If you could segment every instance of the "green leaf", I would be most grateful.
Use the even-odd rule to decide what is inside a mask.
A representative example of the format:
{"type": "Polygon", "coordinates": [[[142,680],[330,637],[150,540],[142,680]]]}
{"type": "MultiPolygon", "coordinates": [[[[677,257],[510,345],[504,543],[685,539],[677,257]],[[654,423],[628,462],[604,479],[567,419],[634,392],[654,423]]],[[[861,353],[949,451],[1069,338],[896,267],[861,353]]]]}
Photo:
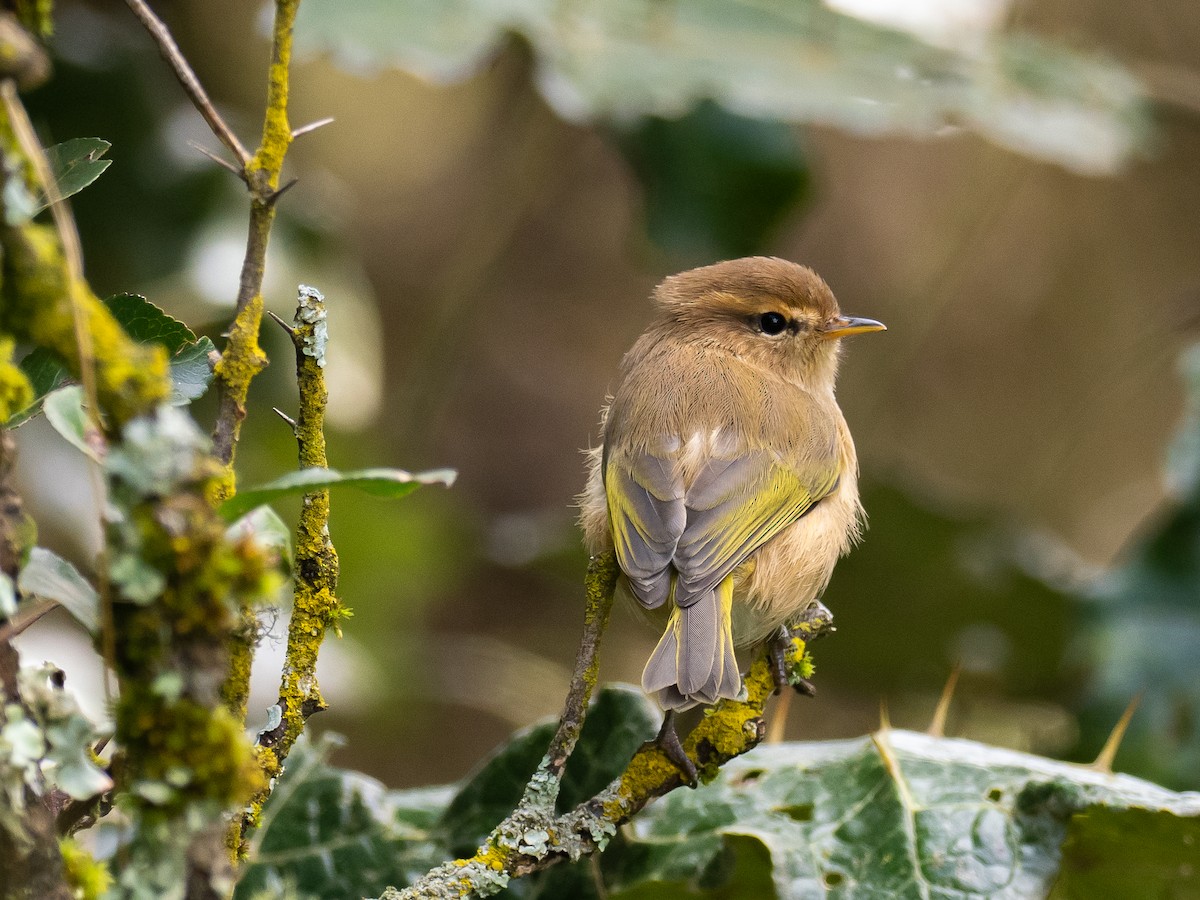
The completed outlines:
{"type": "Polygon", "coordinates": [[[291,529],[269,505],[263,505],[253,509],[233,522],[226,530],[226,535],[229,540],[236,541],[244,537],[251,537],[261,545],[277,552],[280,558],[290,570],[293,563],[293,553],[291,529]]]}
{"type": "Polygon", "coordinates": [[[62,606],[91,633],[96,633],[98,626],[99,599],[96,591],[74,566],[45,548],[35,547],[18,575],[18,587],[23,596],[35,596],[55,601],[62,606]]]}
{"type": "Polygon", "coordinates": [[[96,461],[100,461],[100,457],[89,438],[92,426],[83,408],[83,388],[78,385],[69,385],[51,392],[43,398],[43,408],[48,421],[59,434],[75,447],[96,461]]]}
{"type": "Polygon", "coordinates": [[[29,406],[13,415],[5,424],[5,428],[16,428],[40,413],[45,395],[69,381],[69,375],[61,358],[54,352],[46,348],[38,347],[29,352],[19,363],[19,367],[29,380],[33,388],[35,400],[29,406]]]}
{"type": "MultiPolygon", "coordinates": [[[[856,740],[765,745],[725,766],[716,780],[696,790],[677,790],[648,807],[614,838],[594,872],[588,859],[513,882],[507,896],[545,900],[594,897],[598,879],[608,900],[711,897],[726,900],[826,897],[956,897],[965,900],[1022,900],[1056,891],[1055,897],[1193,896],[1200,832],[1200,793],[1178,794],[1129,776],[1113,775],[973,742],[900,731],[886,731],[856,740]]],[[[377,895],[386,883],[400,885],[461,850],[472,851],[478,839],[510,811],[554,730],[548,723],[518,734],[452,797],[447,788],[389,794],[367,779],[309,763],[289,767],[269,804],[261,854],[237,892],[294,884],[320,897],[377,895]],[[349,847],[378,880],[360,876],[338,854],[349,847]],[[390,849],[397,863],[390,870],[371,853],[390,849]],[[337,878],[347,879],[342,894],[335,894],[337,878]]],[[[646,709],[632,704],[633,689],[604,690],[599,700],[642,720],[646,709]]],[[[623,769],[627,756],[604,750],[608,771],[623,769]]],[[[594,737],[582,739],[580,753],[607,723],[601,716],[594,737]]]]}
{"type": "Polygon", "coordinates": [[[217,350],[212,341],[206,336],[202,336],[193,343],[184,345],[169,361],[172,389],[170,401],[173,405],[184,405],[200,397],[205,393],[213,378],[213,366],[209,355],[217,350]]]}
{"type": "Polygon", "coordinates": [[[303,47],[329,50],[350,69],[396,65],[436,79],[461,79],[478,69],[512,30],[527,39],[537,59],[539,88],[560,114],[569,119],[632,121],[644,116],[677,118],[704,98],[740,115],[798,123],[824,123],[868,135],[895,134],[931,136],[964,127],[1015,151],[1090,173],[1112,172],[1146,144],[1149,119],[1144,89],[1126,68],[1026,34],[998,31],[965,41],[935,41],[838,12],[821,0],[760,0],[754,3],[729,3],[724,0],[580,0],[564,6],[559,0],[472,0],[435,4],[363,0],[354,4],[306,3],[299,12],[296,37],[303,47]]]}
{"type": "Polygon", "coordinates": [[[404,497],[424,485],[439,484],[451,486],[456,476],[454,470],[440,469],[417,473],[387,468],[375,468],[341,472],[331,469],[314,467],[289,473],[266,484],[240,491],[220,506],[220,512],[228,519],[236,518],[254,507],[283,496],[307,493],[340,485],[349,485],[376,496],[392,499],[404,497]]]}
{"type": "MultiPolygon", "coordinates": [[[[723,856],[766,852],[776,896],[1023,898],[1046,895],[1060,870],[1060,848],[1076,813],[1141,809],[1161,823],[1154,852],[1180,865],[1196,855],[1181,838],[1200,822],[1200,794],[1177,794],[1129,776],[1107,774],[973,742],[886,730],[866,738],[822,743],[765,745],[725,766],[717,780],[698,791],[675,791],[636,819],[620,855],[603,861],[605,880],[614,898],[648,883],[685,884],[737,892],[737,881],[758,877],[723,856]]],[[[1147,847],[1112,851],[1132,863],[1147,847]]]]}
{"type": "Polygon", "coordinates": [[[429,842],[428,829],[449,798],[450,788],[390,792],[371,778],[329,766],[325,761],[328,745],[316,749],[303,740],[291,752],[286,769],[265,809],[262,828],[254,836],[259,848],[240,872],[235,898],[245,900],[261,895],[278,896],[290,885],[303,897],[334,900],[378,895],[387,884],[403,884],[442,861],[444,849],[429,842]]]}
{"type": "Polygon", "coordinates": [[[131,337],[142,343],[154,343],[164,346],[172,356],[186,345],[197,342],[197,336],[183,323],[169,315],[156,305],[139,295],[121,294],[107,298],[105,302],[112,314],[131,337]]]}
{"type": "Polygon", "coordinates": [[[808,171],[793,128],[778,122],[735,115],[710,102],[704,102],[680,119],[648,118],[634,128],[621,132],[618,142],[643,186],[647,232],[654,242],[685,260],[700,262],[751,255],[761,251],[786,216],[802,199],[808,184],[808,171]]]}
{"type": "MultiPolygon", "coordinates": [[[[55,184],[58,197],[64,199],[78,193],[97,179],[111,164],[111,160],[101,159],[111,146],[109,142],[96,138],[75,138],[47,148],[45,152],[55,184]]],[[[48,207],[48,198],[40,197],[37,210],[48,207]]]]}
{"type": "Polygon", "coordinates": [[[1181,819],[1152,810],[1093,807],[1072,817],[1063,847],[1061,871],[1049,900],[1097,897],[1119,897],[1123,900],[1156,900],[1163,897],[1200,897],[1200,818],[1181,819]]]}
{"type": "MultiPolygon", "coordinates": [[[[562,812],[597,794],[622,772],[636,749],[656,734],[661,717],[639,688],[623,685],[604,686],[592,704],[575,750],[568,763],[561,786],[558,807],[562,812]]],[[[489,757],[455,796],[438,825],[438,832],[456,854],[470,854],[500,821],[513,810],[547,750],[558,720],[549,720],[518,733],[489,757]]]]}
{"type": "Polygon", "coordinates": [[[112,296],[105,301],[114,316],[130,336],[142,343],[154,343],[163,346],[171,356],[169,363],[172,382],[172,393],[169,401],[173,405],[185,405],[204,394],[212,380],[213,372],[209,356],[216,349],[208,337],[198,337],[185,325],[142,296],[130,294],[112,296]]]}

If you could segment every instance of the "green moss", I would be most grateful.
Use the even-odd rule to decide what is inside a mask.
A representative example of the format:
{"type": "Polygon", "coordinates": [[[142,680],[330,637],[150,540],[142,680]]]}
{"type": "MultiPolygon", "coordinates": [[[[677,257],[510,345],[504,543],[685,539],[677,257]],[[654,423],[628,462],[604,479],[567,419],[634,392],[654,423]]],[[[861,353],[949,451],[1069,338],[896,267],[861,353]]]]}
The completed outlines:
{"type": "Polygon", "coordinates": [[[72,839],[68,838],[60,841],[59,848],[63,860],[66,880],[72,895],[77,900],[98,900],[105,895],[112,885],[112,877],[105,863],[95,859],[72,839]]]}
{"type": "Polygon", "coordinates": [[[170,388],[166,350],[158,345],[142,345],[129,338],[101,300],[84,283],[70,281],[56,233],[48,226],[30,225],[0,229],[0,248],[3,252],[0,328],[19,338],[54,350],[65,360],[73,375],[82,380],[85,366],[92,370],[99,404],[118,427],[134,416],[148,411],[168,396],[170,388]],[[87,345],[81,351],[78,338],[82,335],[87,345]]]}
{"type": "Polygon", "coordinates": [[[32,386],[22,370],[13,361],[13,354],[15,343],[11,338],[0,337],[0,423],[4,422],[15,413],[26,408],[35,399],[32,386]]]}

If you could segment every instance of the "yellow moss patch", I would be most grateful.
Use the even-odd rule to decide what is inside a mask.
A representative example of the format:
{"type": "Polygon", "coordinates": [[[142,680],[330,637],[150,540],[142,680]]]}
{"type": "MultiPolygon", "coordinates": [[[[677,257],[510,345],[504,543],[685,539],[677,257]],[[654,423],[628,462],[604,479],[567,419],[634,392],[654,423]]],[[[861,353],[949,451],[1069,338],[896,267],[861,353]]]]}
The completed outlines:
{"type": "Polygon", "coordinates": [[[0,337],[0,423],[4,422],[15,413],[26,408],[34,399],[33,389],[28,379],[19,367],[13,363],[12,359],[15,343],[11,338],[0,337]]]}
{"type": "Polygon", "coordinates": [[[60,841],[60,851],[63,860],[66,879],[72,895],[77,900],[98,900],[112,887],[112,877],[105,863],[95,859],[72,839],[67,838],[60,841]]]}

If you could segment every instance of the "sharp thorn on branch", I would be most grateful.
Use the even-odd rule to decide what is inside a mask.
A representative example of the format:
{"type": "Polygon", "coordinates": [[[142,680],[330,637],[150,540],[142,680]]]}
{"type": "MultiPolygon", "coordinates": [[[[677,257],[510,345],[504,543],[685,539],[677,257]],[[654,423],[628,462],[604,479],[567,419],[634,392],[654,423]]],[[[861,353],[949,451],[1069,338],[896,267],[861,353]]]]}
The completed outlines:
{"type": "Polygon", "coordinates": [[[294,433],[297,430],[298,426],[296,421],[279,409],[273,407],[273,411],[286,423],[287,423],[294,433]]]}
{"type": "Polygon", "coordinates": [[[267,310],[267,315],[292,337],[295,333],[295,328],[271,310],[267,310]]]}
{"type": "Polygon", "coordinates": [[[298,183],[299,178],[293,178],[276,190],[270,193],[265,199],[266,205],[273,205],[288,191],[298,183]]]}
{"type": "Polygon", "coordinates": [[[244,181],[245,177],[243,169],[200,144],[193,141],[188,141],[189,146],[196,150],[213,162],[231,172],[244,181]]]}
{"type": "Polygon", "coordinates": [[[335,121],[333,117],[326,117],[299,127],[291,132],[292,140],[301,136],[312,132],[335,121]]]}

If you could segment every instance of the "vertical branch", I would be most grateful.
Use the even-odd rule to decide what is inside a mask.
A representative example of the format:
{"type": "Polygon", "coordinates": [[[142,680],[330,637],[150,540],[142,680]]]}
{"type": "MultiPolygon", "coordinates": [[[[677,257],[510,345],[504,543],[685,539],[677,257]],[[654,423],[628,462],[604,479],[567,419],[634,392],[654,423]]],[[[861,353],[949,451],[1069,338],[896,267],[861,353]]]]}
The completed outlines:
{"type": "Polygon", "coordinates": [[[281,169],[292,138],[287,112],[292,35],[299,0],[276,0],[266,108],[260,146],[242,170],[251,194],[251,208],[246,251],[240,276],[235,315],[224,355],[215,368],[219,409],[213,433],[214,453],[227,469],[213,499],[219,502],[235,492],[233,466],[250,383],[268,362],[257,342],[263,311],[262,287],[267,249],[277,201],[282,192],[279,187],[281,169]]]}
{"type": "MultiPolygon", "coordinates": [[[[241,834],[256,826],[272,780],[282,773],[284,762],[303,729],[309,716],[326,708],[315,673],[319,649],[329,627],[348,614],[335,593],[338,579],[338,557],[329,535],[329,490],[319,490],[304,495],[297,531],[294,597],[278,703],[279,721],[276,726],[260,734],[257,749],[259,762],[268,784],[255,795],[240,825],[241,834]]],[[[301,285],[293,328],[287,329],[295,347],[300,406],[295,428],[300,468],[327,467],[323,425],[328,396],[324,376],[327,333],[325,299],[316,289],[301,285]]]]}

